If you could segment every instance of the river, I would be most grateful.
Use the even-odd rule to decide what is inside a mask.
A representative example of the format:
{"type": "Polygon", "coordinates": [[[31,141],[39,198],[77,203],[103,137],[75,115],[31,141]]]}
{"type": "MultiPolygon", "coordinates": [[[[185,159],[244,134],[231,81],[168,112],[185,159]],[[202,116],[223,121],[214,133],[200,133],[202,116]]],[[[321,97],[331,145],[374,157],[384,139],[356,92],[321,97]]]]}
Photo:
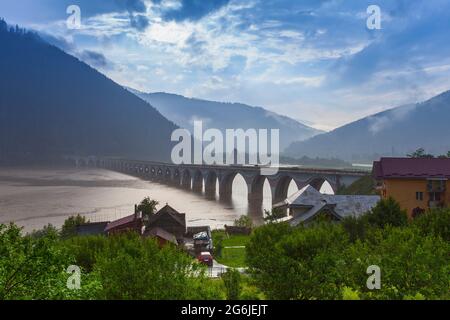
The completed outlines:
{"type": "MultiPolygon", "coordinates": [[[[262,224],[262,210],[271,208],[271,195],[268,183],[264,186],[264,199],[262,207],[249,209],[248,205],[246,184],[242,177],[237,176],[233,184],[233,197],[231,201],[225,203],[218,200],[218,194],[214,200],[208,199],[203,195],[148,181],[144,181],[134,177],[120,173],[99,169],[59,168],[0,168],[0,224],[14,222],[18,225],[24,227],[25,232],[39,229],[50,223],[57,227],[61,226],[67,217],[77,214],[83,215],[92,222],[111,221],[133,213],[134,205],[139,203],[143,198],[148,196],[160,203],[159,208],[167,203],[180,212],[186,213],[187,226],[210,225],[213,229],[232,224],[235,219],[248,214],[256,224],[262,224]]],[[[297,191],[295,184],[291,183],[289,195],[297,191]]]]}

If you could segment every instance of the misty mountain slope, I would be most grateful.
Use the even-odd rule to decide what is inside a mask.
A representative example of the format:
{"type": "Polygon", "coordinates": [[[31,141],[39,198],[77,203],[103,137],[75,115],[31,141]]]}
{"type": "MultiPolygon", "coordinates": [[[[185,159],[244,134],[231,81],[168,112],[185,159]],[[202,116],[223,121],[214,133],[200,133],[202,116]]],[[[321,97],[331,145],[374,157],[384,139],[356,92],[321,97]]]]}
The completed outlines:
{"type": "Polygon", "coordinates": [[[146,102],[137,97],[76,58],[45,42],[38,35],[17,30],[13,32],[9,31],[5,23],[0,20],[0,160],[23,159],[27,160],[54,158],[63,155],[97,155],[164,160],[170,159],[170,134],[176,127],[146,102]]]}
{"type": "Polygon", "coordinates": [[[252,107],[247,105],[236,103],[225,103],[187,98],[180,95],[161,93],[143,93],[132,89],[128,89],[150,103],[166,117],[181,127],[192,130],[194,120],[202,120],[205,129],[212,128],[216,128],[221,130],[230,129],[248,129],[252,128],[257,129],[280,129],[280,145],[281,149],[286,148],[291,143],[295,141],[304,140],[322,132],[302,124],[290,118],[271,112],[259,107],[252,107]]]}
{"type": "Polygon", "coordinates": [[[427,152],[435,154],[446,154],[450,149],[450,90],[422,103],[403,106],[382,112],[346,125],[328,133],[322,134],[302,142],[293,143],[286,152],[291,156],[336,157],[349,161],[366,161],[376,159],[381,155],[386,156],[403,156],[421,147],[425,148],[427,152]]]}

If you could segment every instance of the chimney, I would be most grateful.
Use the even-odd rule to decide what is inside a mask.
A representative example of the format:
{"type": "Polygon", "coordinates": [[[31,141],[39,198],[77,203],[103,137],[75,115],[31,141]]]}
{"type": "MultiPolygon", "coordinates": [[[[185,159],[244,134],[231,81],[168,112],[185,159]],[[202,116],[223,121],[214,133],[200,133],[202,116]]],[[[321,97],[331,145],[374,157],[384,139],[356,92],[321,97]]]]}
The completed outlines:
{"type": "Polygon", "coordinates": [[[134,217],[136,221],[138,218],[138,205],[135,204],[134,213],[134,217]]]}

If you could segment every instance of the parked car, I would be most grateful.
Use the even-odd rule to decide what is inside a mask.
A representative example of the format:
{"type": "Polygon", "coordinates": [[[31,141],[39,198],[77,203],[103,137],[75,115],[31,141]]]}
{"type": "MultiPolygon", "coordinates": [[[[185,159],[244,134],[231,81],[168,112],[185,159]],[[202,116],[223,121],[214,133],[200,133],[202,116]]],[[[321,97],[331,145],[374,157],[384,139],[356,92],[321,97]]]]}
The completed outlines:
{"type": "Polygon", "coordinates": [[[214,266],[213,265],[213,257],[210,252],[202,252],[198,257],[198,261],[210,267],[214,266]]]}

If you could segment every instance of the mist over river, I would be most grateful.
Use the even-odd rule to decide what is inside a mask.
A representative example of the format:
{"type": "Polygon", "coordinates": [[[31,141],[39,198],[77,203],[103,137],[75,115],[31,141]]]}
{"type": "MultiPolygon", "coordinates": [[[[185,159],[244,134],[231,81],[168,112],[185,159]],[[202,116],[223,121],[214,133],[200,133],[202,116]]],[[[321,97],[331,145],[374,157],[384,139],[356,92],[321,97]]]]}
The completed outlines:
{"type": "MultiPolygon", "coordinates": [[[[160,202],[158,208],[168,203],[178,211],[186,213],[187,226],[209,225],[213,228],[221,228],[226,224],[231,225],[233,221],[242,215],[249,214],[256,224],[261,224],[263,220],[262,210],[271,208],[271,195],[268,183],[264,186],[264,198],[263,205],[256,208],[249,208],[247,197],[247,187],[242,177],[237,176],[233,184],[233,201],[223,202],[219,201],[217,193],[216,199],[208,200],[204,195],[140,179],[120,173],[99,169],[61,168],[0,168],[0,224],[12,222],[24,227],[24,232],[29,232],[35,229],[39,229],[50,223],[57,227],[61,226],[66,218],[72,215],[81,214],[92,222],[105,221],[111,221],[132,214],[134,209],[134,204],[138,204],[143,198],[148,196],[160,202]]],[[[288,193],[293,193],[297,191],[297,187],[292,182],[288,193]]]]}

